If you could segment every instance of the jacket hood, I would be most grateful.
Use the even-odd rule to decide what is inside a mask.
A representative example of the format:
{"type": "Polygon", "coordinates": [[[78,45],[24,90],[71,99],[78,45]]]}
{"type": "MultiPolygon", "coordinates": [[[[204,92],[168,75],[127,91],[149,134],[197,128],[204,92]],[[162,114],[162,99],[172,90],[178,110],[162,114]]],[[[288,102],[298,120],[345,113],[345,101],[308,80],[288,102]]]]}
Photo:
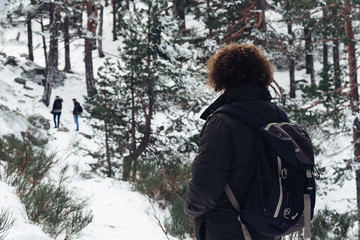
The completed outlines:
{"type": "Polygon", "coordinates": [[[249,101],[259,99],[266,101],[270,101],[272,98],[267,88],[263,86],[255,84],[241,84],[241,85],[228,89],[221,95],[201,114],[200,118],[205,120],[214,112],[220,107],[225,104],[229,104],[237,102],[245,101],[249,101]]]}

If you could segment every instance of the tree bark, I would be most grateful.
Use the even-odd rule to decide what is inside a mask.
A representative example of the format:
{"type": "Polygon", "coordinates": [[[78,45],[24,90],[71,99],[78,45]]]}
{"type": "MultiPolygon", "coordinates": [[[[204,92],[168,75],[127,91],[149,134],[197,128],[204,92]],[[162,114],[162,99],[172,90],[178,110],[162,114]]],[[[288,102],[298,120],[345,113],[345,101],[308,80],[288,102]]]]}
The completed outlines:
{"type": "Polygon", "coordinates": [[[106,156],[106,160],[108,168],[108,172],[107,175],[108,177],[112,177],[113,175],[112,165],[111,161],[109,145],[108,128],[107,120],[104,120],[105,139],[106,156]]]}
{"type": "Polygon", "coordinates": [[[87,25],[87,33],[85,37],[85,71],[86,77],[87,93],[88,97],[93,97],[95,94],[95,84],[94,80],[92,55],[93,43],[93,20],[92,21],[93,14],[92,10],[93,2],[92,0],[87,0],[86,4],[87,18],[88,16],[87,25]]]}
{"type": "Polygon", "coordinates": [[[50,9],[49,7],[50,13],[50,50],[51,54],[49,56],[48,61],[47,74],[46,78],[44,91],[43,96],[41,100],[46,106],[49,106],[52,88],[53,81],[57,74],[58,68],[58,25],[57,6],[54,2],[50,2],[50,9]]]}
{"type": "Polygon", "coordinates": [[[180,29],[184,29],[186,28],[185,21],[185,7],[186,3],[185,0],[173,0],[173,8],[172,6],[173,14],[173,19],[181,21],[180,24],[180,29]]]}
{"type": "Polygon", "coordinates": [[[104,10],[104,6],[102,5],[100,5],[100,13],[99,22],[98,43],[98,53],[100,58],[106,57],[105,56],[103,52],[103,43],[102,39],[103,35],[103,20],[104,10]]]}
{"type": "Polygon", "coordinates": [[[358,88],[357,83],[357,69],[356,54],[355,45],[354,34],[352,26],[351,11],[351,7],[350,2],[349,0],[345,0],[344,5],[345,19],[345,27],[346,37],[348,42],[347,44],[348,56],[349,66],[350,88],[350,94],[351,98],[355,101],[359,100],[358,88]]]}
{"type": "Polygon", "coordinates": [[[112,0],[112,4],[113,12],[112,10],[113,20],[113,27],[112,31],[113,35],[113,41],[114,41],[118,40],[117,33],[117,21],[116,23],[117,18],[116,17],[118,9],[117,5],[117,0],[112,0]]]}
{"type": "MultiPolygon", "coordinates": [[[[340,69],[340,64],[339,45],[339,41],[337,40],[338,36],[336,35],[334,36],[333,37],[333,45],[332,49],[333,57],[334,73],[335,83],[335,88],[337,89],[341,89],[341,83],[340,74],[341,70],[340,69]]],[[[338,11],[336,6],[332,8],[332,19],[335,19],[334,24],[336,31],[339,31],[341,27],[338,21],[337,22],[338,16],[338,11]]]]}
{"type": "Polygon", "coordinates": [[[43,48],[44,52],[45,66],[46,70],[48,67],[48,63],[47,48],[46,40],[44,30],[43,18],[41,17],[40,16],[40,21],[42,34],[43,48]]]}
{"type": "MultiPolygon", "coordinates": [[[[328,62],[328,49],[327,42],[325,41],[323,43],[323,66],[327,66],[326,67],[327,70],[328,62]]],[[[326,22],[328,21],[328,8],[324,8],[323,11],[323,21],[326,22]]],[[[323,33],[323,39],[326,40],[328,37],[326,33],[323,33]]],[[[329,4],[329,1],[327,0],[326,2],[326,6],[330,5],[329,4]]]]}
{"type": "MultiPolygon", "coordinates": [[[[267,32],[266,31],[265,11],[265,8],[266,0],[256,0],[256,8],[258,12],[257,13],[257,22],[256,26],[259,31],[263,33],[267,32]]],[[[264,38],[257,38],[256,40],[255,38],[255,43],[258,45],[266,46],[266,39],[264,38]]]]}
{"type": "Polygon", "coordinates": [[[28,58],[30,61],[34,61],[33,49],[33,45],[32,30],[32,17],[30,13],[28,13],[26,17],[27,30],[28,40],[28,58]]]}
{"type": "MultiPolygon", "coordinates": [[[[355,116],[359,111],[357,105],[359,98],[357,80],[357,72],[356,53],[354,37],[354,34],[352,26],[352,21],[351,14],[352,8],[349,0],[345,0],[344,3],[345,25],[345,29],[347,41],[348,55],[349,66],[350,88],[350,92],[352,111],[355,116]]],[[[358,118],[355,118],[353,126],[353,135],[355,163],[360,163],[360,122],[358,118]]],[[[358,168],[355,172],[356,176],[357,201],[357,213],[358,219],[360,216],[360,171],[358,168]]]]}
{"type": "Polygon", "coordinates": [[[64,34],[64,36],[63,34],[64,40],[65,58],[65,64],[64,71],[69,73],[70,71],[71,73],[71,69],[70,52],[70,42],[69,25],[69,17],[67,12],[64,18],[64,25],[63,23],[64,29],[63,28],[64,34]]]}
{"type": "Polygon", "coordinates": [[[304,29],[305,48],[306,54],[305,58],[306,62],[306,73],[311,75],[311,83],[312,85],[315,84],[315,78],[314,67],[313,56],[312,41],[312,37],[310,29],[309,30],[306,26],[304,29]]]}
{"type": "MultiPolygon", "coordinates": [[[[288,58],[289,62],[289,70],[290,86],[289,97],[291,98],[295,98],[296,96],[296,91],[295,72],[295,61],[293,56],[289,56],[288,58]]],[[[292,22],[290,21],[288,21],[287,26],[288,30],[288,34],[290,37],[289,42],[289,46],[292,46],[293,44],[293,37],[292,22]]]]}

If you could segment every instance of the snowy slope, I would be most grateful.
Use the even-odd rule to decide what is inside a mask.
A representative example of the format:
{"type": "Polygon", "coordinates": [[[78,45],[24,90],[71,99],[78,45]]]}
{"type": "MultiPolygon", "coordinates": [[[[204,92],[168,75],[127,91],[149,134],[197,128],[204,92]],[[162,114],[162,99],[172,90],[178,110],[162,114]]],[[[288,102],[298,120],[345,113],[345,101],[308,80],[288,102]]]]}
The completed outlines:
{"type": "MultiPolygon", "coordinates": [[[[21,136],[20,132],[27,130],[28,122],[24,119],[33,114],[40,114],[50,121],[51,127],[47,133],[50,142],[46,145],[49,152],[56,152],[56,158],[60,160],[59,164],[53,169],[51,178],[56,179],[62,166],[66,164],[70,165],[75,175],[68,184],[68,188],[74,188],[76,193],[83,198],[88,199],[89,205],[88,210],[92,211],[94,215],[93,222],[82,231],[79,239],[86,240],[144,239],[153,240],[167,239],[154,216],[163,221],[167,213],[150,204],[147,198],[133,191],[128,183],[117,180],[113,180],[90,174],[89,164],[97,161],[88,156],[81,149],[97,150],[99,146],[93,140],[86,138],[83,134],[92,135],[92,130],[85,118],[80,118],[80,132],[76,132],[72,114],[73,105],[72,98],[76,98],[80,103],[84,103],[85,85],[83,54],[83,41],[79,40],[73,42],[71,46],[72,62],[72,70],[74,74],[67,74],[64,85],[53,89],[49,108],[39,102],[43,92],[43,87],[28,80],[25,85],[31,89],[25,89],[23,85],[15,82],[14,78],[19,78],[24,70],[28,71],[35,67],[44,66],[44,62],[40,36],[34,33],[35,59],[35,64],[29,62],[21,55],[27,53],[25,26],[21,24],[17,29],[2,29],[0,37],[0,52],[5,52],[9,56],[15,56],[19,67],[10,66],[0,67],[0,104],[18,112],[22,115],[8,113],[6,114],[0,110],[0,136],[12,133],[19,137],[21,136]],[[64,99],[60,128],[68,128],[69,132],[58,131],[54,126],[50,112],[54,99],[58,95],[64,99]],[[19,42],[14,40],[19,32],[20,34],[19,42]]],[[[15,189],[0,181],[0,207],[6,209],[10,209],[16,221],[9,233],[7,239],[12,240],[46,240],[51,238],[42,232],[41,227],[30,223],[23,207],[15,194],[15,189]]],[[[116,54],[118,43],[111,42],[111,31],[106,31],[110,35],[103,37],[109,41],[104,43],[105,54],[109,53],[116,54]]],[[[97,51],[93,51],[95,74],[97,68],[104,60],[97,57],[97,51]]],[[[106,22],[103,28],[110,29],[112,23],[106,22]]],[[[33,23],[34,31],[39,31],[38,23],[33,23]]],[[[59,69],[63,68],[63,60],[61,56],[59,69]]],[[[6,58],[0,56],[0,62],[5,62],[6,58]]],[[[61,53],[63,49],[60,42],[59,47],[61,53]]]]}

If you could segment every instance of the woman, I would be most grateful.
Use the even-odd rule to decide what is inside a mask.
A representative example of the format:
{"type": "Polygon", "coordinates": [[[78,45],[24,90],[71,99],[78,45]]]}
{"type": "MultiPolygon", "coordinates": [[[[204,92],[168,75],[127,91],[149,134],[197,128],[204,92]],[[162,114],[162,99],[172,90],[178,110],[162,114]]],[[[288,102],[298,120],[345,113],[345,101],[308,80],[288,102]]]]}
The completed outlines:
{"type": "Polygon", "coordinates": [[[60,123],[60,118],[62,109],[62,105],[63,99],[62,99],[58,96],[57,95],[53,104],[53,107],[51,112],[53,115],[54,120],[55,128],[58,128],[60,123]],[[56,120],[57,117],[57,122],[56,120]]]}
{"type": "MultiPolygon", "coordinates": [[[[208,119],[200,135],[200,144],[198,154],[193,162],[192,173],[192,178],[189,183],[188,195],[185,204],[185,212],[194,218],[195,233],[198,240],[240,240],[244,239],[240,222],[237,220],[238,212],[232,205],[226,195],[224,189],[225,184],[228,183],[240,205],[243,206],[247,195],[254,180],[256,167],[255,158],[255,148],[256,132],[242,122],[228,115],[221,113],[211,116],[216,109],[225,104],[231,104],[239,106],[258,115],[265,121],[272,122],[277,120],[277,110],[270,101],[271,97],[267,88],[273,80],[273,71],[271,65],[259,48],[250,44],[228,44],[208,60],[208,82],[216,92],[223,91],[222,95],[206,109],[200,118],[208,119]]],[[[249,229],[252,240],[266,240],[274,238],[259,235],[249,229]]]]}

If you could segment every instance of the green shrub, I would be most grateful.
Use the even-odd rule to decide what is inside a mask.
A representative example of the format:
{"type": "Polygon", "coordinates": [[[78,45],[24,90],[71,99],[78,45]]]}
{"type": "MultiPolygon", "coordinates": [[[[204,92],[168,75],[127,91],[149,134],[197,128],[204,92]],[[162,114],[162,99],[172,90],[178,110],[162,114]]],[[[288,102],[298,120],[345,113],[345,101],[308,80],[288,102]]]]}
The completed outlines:
{"type": "Polygon", "coordinates": [[[65,186],[67,178],[66,173],[68,166],[66,166],[61,170],[60,179],[56,185],[51,180],[43,181],[51,169],[56,163],[55,154],[47,155],[44,149],[38,147],[34,147],[32,143],[28,138],[24,137],[22,141],[15,139],[0,139],[0,160],[4,170],[1,177],[10,184],[16,188],[18,196],[25,207],[26,212],[30,220],[34,222],[42,225],[43,231],[47,233],[52,237],[56,238],[61,235],[65,235],[65,239],[69,240],[73,238],[85,227],[91,222],[93,217],[91,212],[85,212],[84,210],[87,205],[86,201],[77,198],[73,192],[67,190],[65,186]]]}
{"type": "Polygon", "coordinates": [[[186,188],[188,180],[190,176],[189,166],[174,158],[172,161],[159,165],[157,162],[153,161],[142,162],[139,168],[139,178],[135,183],[136,190],[147,196],[147,197],[156,201],[160,207],[169,209],[170,217],[165,222],[165,230],[171,235],[180,239],[184,239],[193,233],[193,225],[192,218],[184,214],[184,204],[186,196],[186,188]]]}
{"type": "Polygon", "coordinates": [[[34,222],[41,224],[43,227],[44,232],[48,233],[52,237],[57,238],[60,234],[65,233],[65,239],[71,239],[92,221],[93,216],[92,216],[91,212],[84,213],[84,209],[87,205],[85,201],[78,201],[74,199],[74,195],[71,191],[67,191],[63,186],[57,186],[48,182],[47,184],[41,184],[33,189],[29,195],[25,196],[22,200],[28,217],[34,222]]]}
{"type": "Polygon", "coordinates": [[[326,208],[317,213],[312,221],[311,230],[312,236],[312,240],[337,240],[350,239],[354,239],[353,237],[349,237],[349,233],[355,222],[358,220],[355,214],[349,213],[339,213],[333,210],[330,210],[326,208]]]}
{"type": "Polygon", "coordinates": [[[0,240],[5,240],[7,233],[8,230],[12,227],[15,220],[13,219],[12,214],[9,210],[2,209],[0,212],[0,240]]]}

